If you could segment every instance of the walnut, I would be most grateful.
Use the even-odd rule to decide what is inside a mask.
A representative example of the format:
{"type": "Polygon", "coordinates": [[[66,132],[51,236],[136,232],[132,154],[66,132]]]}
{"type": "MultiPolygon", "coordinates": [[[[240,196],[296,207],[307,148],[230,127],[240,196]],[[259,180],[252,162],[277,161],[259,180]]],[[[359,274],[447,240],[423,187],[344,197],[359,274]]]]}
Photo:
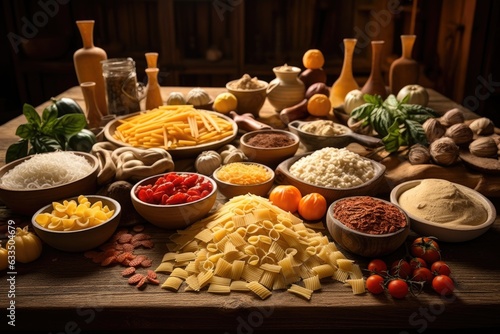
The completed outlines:
{"type": "Polygon", "coordinates": [[[438,119],[434,118],[428,118],[422,125],[423,128],[425,132],[427,139],[430,143],[443,136],[445,135],[446,129],[439,121],[438,119]]]}
{"type": "Polygon", "coordinates": [[[479,157],[493,157],[497,155],[498,148],[496,143],[494,139],[490,137],[481,137],[476,139],[470,143],[469,148],[470,153],[479,157]]]}
{"type": "Polygon", "coordinates": [[[419,144],[411,145],[408,156],[409,161],[412,165],[421,164],[426,164],[430,162],[431,158],[430,152],[428,148],[426,146],[419,144]]]}
{"type": "Polygon", "coordinates": [[[470,143],[473,139],[474,134],[470,127],[463,123],[458,123],[451,126],[446,130],[445,135],[445,136],[450,138],[458,145],[466,144],[470,143]]]}
{"type": "Polygon", "coordinates": [[[453,108],[453,109],[448,110],[440,119],[441,124],[446,127],[452,126],[452,125],[464,122],[465,118],[463,111],[457,108],[453,108]]]}
{"type": "Polygon", "coordinates": [[[484,117],[482,117],[472,121],[469,125],[469,126],[473,132],[474,133],[478,135],[490,135],[494,133],[494,125],[492,121],[488,118],[484,117]]]}
{"type": "Polygon", "coordinates": [[[451,138],[447,137],[443,137],[438,139],[431,143],[429,148],[430,150],[431,157],[434,162],[439,165],[448,166],[453,164],[458,161],[459,155],[459,148],[457,144],[451,138]]]}

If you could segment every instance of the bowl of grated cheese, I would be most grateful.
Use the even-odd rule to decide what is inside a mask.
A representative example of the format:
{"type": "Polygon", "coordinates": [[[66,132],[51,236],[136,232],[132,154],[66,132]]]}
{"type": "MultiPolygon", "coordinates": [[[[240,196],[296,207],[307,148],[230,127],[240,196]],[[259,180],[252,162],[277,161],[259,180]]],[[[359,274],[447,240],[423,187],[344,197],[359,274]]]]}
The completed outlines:
{"type": "Polygon", "coordinates": [[[32,155],[16,160],[5,165],[0,168],[0,200],[11,210],[15,213],[22,215],[30,216],[42,207],[55,201],[76,196],[82,193],[93,194],[97,188],[97,177],[99,170],[99,164],[97,158],[91,154],[83,152],[63,151],[56,151],[32,155]]]}
{"type": "Polygon", "coordinates": [[[219,167],[214,172],[212,176],[217,184],[219,192],[227,198],[232,198],[240,195],[253,194],[259,196],[266,196],[273,185],[275,173],[270,167],[259,163],[249,162],[233,162],[219,167]]]}
{"type": "Polygon", "coordinates": [[[356,153],[344,148],[326,147],[322,149],[295,156],[286,160],[279,164],[275,171],[277,184],[290,184],[295,186],[301,191],[302,195],[313,193],[319,193],[324,196],[329,204],[338,199],[349,196],[364,195],[369,195],[373,196],[377,194],[381,188],[386,168],[384,165],[373,160],[363,157],[356,153]]]}

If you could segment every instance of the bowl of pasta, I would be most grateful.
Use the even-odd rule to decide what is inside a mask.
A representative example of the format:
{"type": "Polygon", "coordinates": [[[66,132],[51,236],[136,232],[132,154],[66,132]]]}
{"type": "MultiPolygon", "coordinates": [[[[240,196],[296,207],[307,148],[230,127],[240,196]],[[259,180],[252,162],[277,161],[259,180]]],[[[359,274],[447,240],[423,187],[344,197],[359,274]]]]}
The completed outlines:
{"type": "Polygon", "coordinates": [[[253,194],[259,196],[266,196],[272,187],[274,182],[274,177],[275,175],[273,169],[263,164],[251,162],[234,162],[220,166],[220,167],[215,170],[212,176],[217,184],[219,192],[228,199],[238,196],[248,194],[253,194]]]}
{"type": "Polygon", "coordinates": [[[18,159],[0,167],[0,201],[4,203],[6,207],[15,213],[25,216],[30,216],[41,207],[58,200],[73,197],[83,193],[95,193],[97,186],[97,177],[99,170],[99,162],[94,155],[82,152],[60,151],[32,155],[18,159]]]}
{"type": "Polygon", "coordinates": [[[335,201],[330,205],[327,211],[326,220],[327,228],[334,241],[343,248],[352,253],[360,256],[373,258],[387,255],[392,253],[402,246],[410,232],[410,220],[406,213],[398,206],[390,202],[371,196],[350,196],[335,201]]]}
{"type": "Polygon", "coordinates": [[[183,229],[207,215],[215,204],[217,193],[217,184],[209,177],[198,173],[188,172],[169,172],[167,173],[155,175],[144,179],[135,184],[131,190],[131,197],[133,206],[139,215],[152,224],[161,228],[171,230],[183,229]]]}
{"type": "Polygon", "coordinates": [[[79,195],[78,197],[74,197],[52,203],[41,208],[33,214],[31,221],[35,232],[43,242],[56,249],[69,252],[80,252],[93,249],[105,243],[113,234],[116,230],[119,224],[121,216],[121,206],[119,202],[109,197],[96,195],[79,195]]]}

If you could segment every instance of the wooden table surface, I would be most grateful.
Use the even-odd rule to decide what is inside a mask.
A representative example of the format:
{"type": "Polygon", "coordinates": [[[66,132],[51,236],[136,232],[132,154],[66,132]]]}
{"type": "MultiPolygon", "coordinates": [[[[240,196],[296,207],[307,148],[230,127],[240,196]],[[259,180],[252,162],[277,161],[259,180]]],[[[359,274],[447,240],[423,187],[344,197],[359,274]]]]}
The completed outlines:
{"type": "MultiPolygon", "coordinates": [[[[333,329],[342,332],[359,332],[372,331],[420,333],[462,329],[475,329],[488,330],[500,327],[500,263],[497,258],[500,239],[500,219],[497,218],[492,228],[482,236],[466,243],[442,243],[442,256],[450,265],[457,287],[455,295],[445,298],[428,291],[415,296],[408,296],[403,300],[394,300],[386,295],[376,296],[371,294],[353,295],[351,289],[336,281],[324,279],[321,291],[314,293],[310,302],[285,291],[274,291],[270,298],[263,300],[249,293],[232,293],[228,295],[218,295],[205,292],[170,292],[152,284],[141,290],[127,284],[127,280],[121,276],[122,266],[102,267],[85,258],[82,253],[64,253],[44,245],[42,256],[34,262],[27,264],[16,264],[16,274],[0,273],[0,330],[36,330],[55,333],[77,333],[90,330],[142,331],[153,330],[163,333],[200,330],[217,333],[254,333],[281,329],[291,331],[317,330],[331,333],[333,329]],[[8,324],[10,314],[15,314],[15,328],[8,324]],[[15,311],[6,309],[15,301],[15,311]]],[[[152,235],[155,245],[152,249],[136,251],[137,254],[145,254],[153,260],[153,270],[160,263],[163,255],[167,250],[165,245],[172,232],[146,224],[145,233],[152,235]]],[[[10,144],[16,141],[15,130],[19,124],[25,123],[24,115],[0,126],[0,165],[4,163],[5,151],[10,144]]],[[[430,106],[440,113],[458,105],[432,90],[430,106]]],[[[15,216],[4,207],[0,212],[0,226],[11,220],[17,225],[28,224],[29,217],[15,216]]],[[[261,112],[261,119],[279,128],[278,116],[267,102],[261,112]]],[[[79,87],[74,87],[58,96],[74,98],[84,107],[79,87]]],[[[171,91],[188,91],[187,87],[162,87],[164,97],[171,91]]],[[[344,253],[365,268],[368,260],[344,253]]],[[[404,255],[404,249],[383,259],[390,261],[404,255]]],[[[224,88],[206,88],[213,97],[224,88]]],[[[498,198],[491,198],[498,210],[498,198]]],[[[161,283],[168,276],[159,274],[161,283]]],[[[48,102],[36,108],[40,112],[48,102]]],[[[467,117],[475,117],[469,111],[467,117]]]]}

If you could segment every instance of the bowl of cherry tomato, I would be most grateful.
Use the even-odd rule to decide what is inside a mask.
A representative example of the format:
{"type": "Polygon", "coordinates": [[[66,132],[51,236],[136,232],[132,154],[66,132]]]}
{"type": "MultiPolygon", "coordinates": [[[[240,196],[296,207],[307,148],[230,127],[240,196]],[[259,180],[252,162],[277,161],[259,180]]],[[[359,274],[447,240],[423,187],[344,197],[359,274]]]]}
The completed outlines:
{"type": "Polygon", "coordinates": [[[152,224],[161,228],[173,230],[182,229],[201,219],[207,215],[215,204],[217,193],[217,184],[210,178],[199,173],[185,172],[170,172],[163,174],[155,175],[144,179],[134,185],[131,190],[131,195],[132,203],[136,211],[146,220],[152,224]]]}

